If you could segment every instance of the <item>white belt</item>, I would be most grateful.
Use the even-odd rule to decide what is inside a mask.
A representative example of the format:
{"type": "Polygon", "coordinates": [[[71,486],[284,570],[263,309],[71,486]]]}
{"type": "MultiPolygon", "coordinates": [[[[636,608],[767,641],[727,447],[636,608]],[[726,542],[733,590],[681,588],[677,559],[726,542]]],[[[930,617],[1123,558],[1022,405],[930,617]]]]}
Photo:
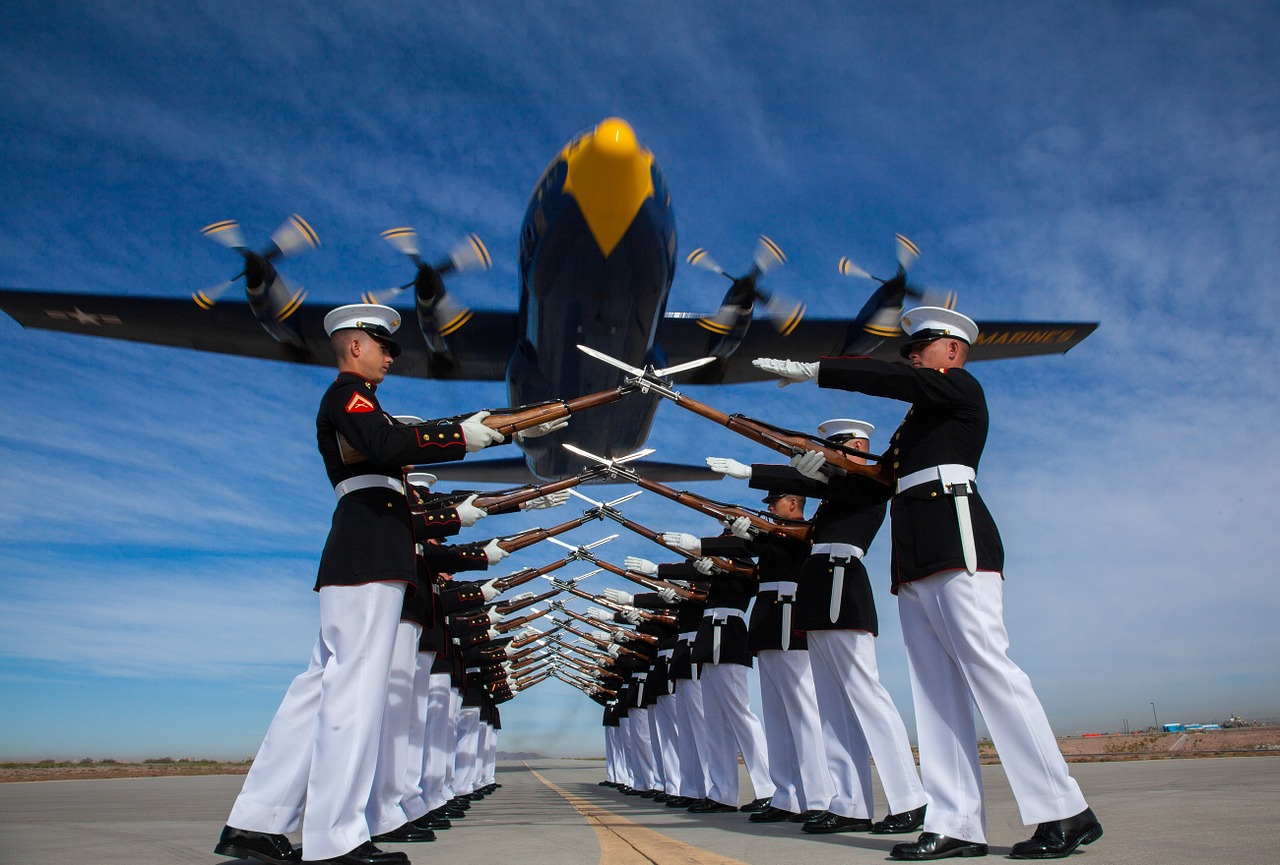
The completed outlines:
{"type": "Polygon", "coordinates": [[[658,651],[657,656],[662,658],[669,659],[673,656],[674,649],[671,648],[667,649],[663,649],[658,651]]]}
{"type": "Polygon", "coordinates": [[[773,591],[780,595],[788,595],[794,597],[798,590],[798,583],[786,581],[761,582],[758,588],[759,592],[773,591]]]}
{"type": "Polygon", "coordinates": [[[709,617],[713,619],[726,619],[731,617],[744,618],[745,614],[744,611],[734,608],[716,607],[718,608],[707,608],[704,612],[704,618],[709,617]]]}
{"type": "Polygon", "coordinates": [[[479,667],[468,667],[464,669],[466,673],[479,673],[482,669],[479,667]]]}
{"type": "Polygon", "coordinates": [[[338,499],[348,493],[363,489],[381,487],[391,489],[403,495],[404,491],[402,482],[398,479],[383,475],[370,474],[353,477],[340,482],[333,488],[338,499]]]}
{"type": "Polygon", "coordinates": [[[939,481],[946,485],[965,483],[973,483],[976,479],[976,472],[973,468],[956,464],[945,464],[916,471],[897,479],[896,483],[895,494],[900,494],[916,486],[935,481],[939,481]]]}
{"type": "Polygon", "coordinates": [[[697,631],[692,631],[690,632],[684,632],[679,634],[679,640],[687,642],[691,642],[696,639],[697,631]]]}
{"type": "Polygon", "coordinates": [[[813,546],[810,555],[825,555],[830,559],[862,559],[865,553],[863,549],[852,544],[838,543],[820,543],[813,546]]]}

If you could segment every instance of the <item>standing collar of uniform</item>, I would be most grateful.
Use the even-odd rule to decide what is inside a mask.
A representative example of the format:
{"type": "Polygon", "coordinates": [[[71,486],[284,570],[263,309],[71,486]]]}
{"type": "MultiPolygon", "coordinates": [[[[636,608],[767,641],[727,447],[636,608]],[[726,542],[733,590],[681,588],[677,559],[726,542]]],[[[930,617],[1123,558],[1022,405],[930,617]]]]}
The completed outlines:
{"type": "Polygon", "coordinates": [[[349,371],[340,371],[336,380],[339,381],[346,377],[364,382],[376,391],[378,385],[357,373],[349,371]]]}

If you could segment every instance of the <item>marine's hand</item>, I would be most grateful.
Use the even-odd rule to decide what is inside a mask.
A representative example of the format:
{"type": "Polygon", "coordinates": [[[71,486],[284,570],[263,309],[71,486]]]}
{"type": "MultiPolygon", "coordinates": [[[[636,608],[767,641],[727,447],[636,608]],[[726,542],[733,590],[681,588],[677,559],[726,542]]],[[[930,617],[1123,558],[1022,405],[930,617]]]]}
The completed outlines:
{"type": "Polygon", "coordinates": [[[501,592],[495,585],[497,579],[492,579],[481,584],[480,589],[485,602],[489,602],[495,599],[501,592]]]}
{"type": "Polygon", "coordinates": [[[708,457],[705,461],[712,471],[739,479],[750,479],[752,475],[751,467],[732,459],[715,457],[708,457]]]}
{"type": "Polygon", "coordinates": [[[704,575],[711,575],[715,569],[714,563],[710,558],[703,557],[694,561],[694,568],[700,573],[704,575]]]}
{"type": "Polygon", "coordinates": [[[678,532],[662,532],[661,537],[662,541],[665,545],[678,547],[691,553],[698,554],[701,552],[701,546],[699,538],[688,533],[678,532]]]}
{"type": "Polygon", "coordinates": [[[490,445],[500,443],[504,441],[502,434],[484,425],[482,421],[490,415],[489,411],[481,411],[462,421],[461,426],[464,434],[466,451],[472,453],[481,450],[490,445]]]}
{"type": "Polygon", "coordinates": [[[469,527],[473,525],[480,519],[488,515],[487,509],[476,507],[472,504],[477,498],[478,494],[473,494],[455,507],[457,513],[462,527],[469,527]]]}
{"type": "Polygon", "coordinates": [[[546,494],[530,500],[519,505],[522,510],[541,509],[556,507],[563,504],[568,500],[570,495],[567,490],[563,490],[546,494]]]}
{"type": "Polygon", "coordinates": [[[751,364],[762,371],[781,377],[778,387],[784,387],[790,384],[813,380],[817,378],[819,366],[818,362],[804,362],[767,358],[755,358],[751,364]]]}
{"type": "Polygon", "coordinates": [[[569,422],[568,418],[563,418],[556,420],[547,422],[525,430],[516,433],[514,437],[518,440],[530,439],[541,437],[557,430],[567,427],[569,422]]]}
{"type": "Polygon", "coordinates": [[[821,471],[828,461],[820,451],[807,451],[801,454],[794,455],[790,462],[793,468],[804,476],[826,484],[830,479],[821,471]]]}
{"type": "Polygon", "coordinates": [[[634,601],[634,596],[630,593],[614,588],[608,588],[603,591],[603,596],[614,603],[621,605],[631,605],[634,601]]]}
{"type": "Polygon", "coordinates": [[[642,615],[640,611],[633,607],[625,607],[620,614],[626,621],[633,625],[638,625],[642,619],[642,615]]]}
{"type": "Polygon", "coordinates": [[[659,589],[657,593],[662,600],[668,604],[673,604],[678,603],[679,597],[674,589],[669,587],[666,587],[659,589]]]}
{"type": "Polygon", "coordinates": [[[488,562],[491,566],[509,555],[508,551],[502,548],[498,545],[498,541],[496,538],[489,541],[483,549],[488,558],[488,562]]]}
{"type": "Polygon", "coordinates": [[[731,521],[729,525],[730,532],[736,537],[743,539],[750,540],[752,536],[751,531],[751,522],[749,518],[745,516],[740,516],[731,521]]]}
{"type": "Polygon", "coordinates": [[[648,575],[653,575],[657,573],[657,565],[651,561],[637,556],[627,556],[624,561],[624,567],[629,570],[648,575]]]}

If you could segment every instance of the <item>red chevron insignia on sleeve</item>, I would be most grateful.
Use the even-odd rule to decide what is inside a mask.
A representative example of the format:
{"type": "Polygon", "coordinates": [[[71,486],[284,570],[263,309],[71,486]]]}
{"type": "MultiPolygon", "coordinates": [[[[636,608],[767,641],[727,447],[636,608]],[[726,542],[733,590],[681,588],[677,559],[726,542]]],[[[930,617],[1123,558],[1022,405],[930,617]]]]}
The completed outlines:
{"type": "Polygon", "coordinates": [[[346,413],[366,413],[375,411],[375,405],[367,398],[359,393],[353,393],[345,408],[346,413]]]}

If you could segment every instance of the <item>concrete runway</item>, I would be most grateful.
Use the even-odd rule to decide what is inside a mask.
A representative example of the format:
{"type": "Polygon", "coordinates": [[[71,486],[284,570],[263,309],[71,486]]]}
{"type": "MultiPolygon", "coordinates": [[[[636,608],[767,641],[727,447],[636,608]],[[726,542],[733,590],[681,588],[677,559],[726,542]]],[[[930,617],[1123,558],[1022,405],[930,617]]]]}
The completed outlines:
{"type": "MultiPolygon", "coordinates": [[[[602,761],[546,760],[501,764],[497,779],[505,786],[473,808],[435,843],[395,846],[420,864],[439,860],[454,865],[646,865],[690,865],[696,863],[767,865],[844,865],[887,861],[888,848],[904,837],[861,834],[805,836],[794,823],[752,825],[740,814],[692,815],[596,785],[603,777],[602,761]]],[[[1202,865],[1218,863],[1270,865],[1280,858],[1280,757],[1230,758],[1072,765],[1072,771],[1104,826],[1105,837],[1071,857],[1082,865],[1202,865]]],[[[232,862],[211,852],[242,779],[241,775],[0,784],[0,865],[215,865],[232,862]]],[[[1022,825],[1000,766],[985,767],[991,859],[1006,855],[1011,844],[1031,835],[1022,825]]],[[[877,817],[885,811],[877,789],[877,817]]],[[[744,799],[751,788],[743,772],[744,799]]]]}

